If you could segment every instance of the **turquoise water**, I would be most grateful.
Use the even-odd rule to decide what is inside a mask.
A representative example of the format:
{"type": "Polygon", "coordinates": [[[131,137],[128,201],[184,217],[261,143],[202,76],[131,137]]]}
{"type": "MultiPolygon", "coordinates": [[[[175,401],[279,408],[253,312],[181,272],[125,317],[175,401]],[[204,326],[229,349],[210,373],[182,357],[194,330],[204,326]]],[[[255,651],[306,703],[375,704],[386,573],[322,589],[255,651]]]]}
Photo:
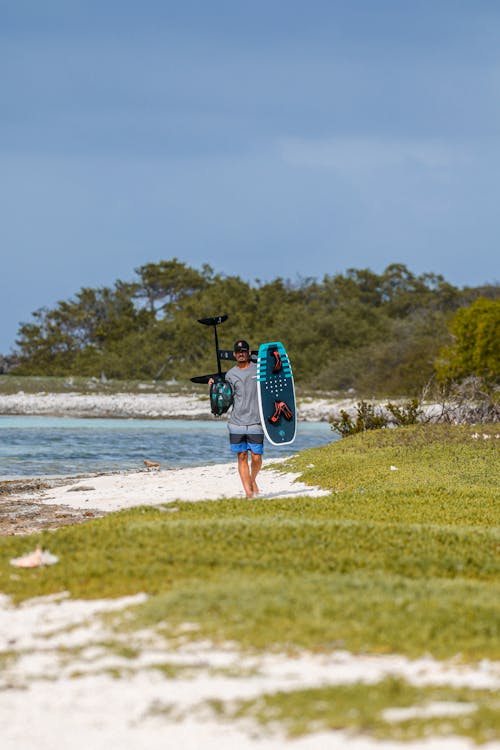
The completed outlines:
{"type": "MultiPolygon", "coordinates": [[[[162,468],[175,468],[227,462],[233,460],[229,447],[226,423],[219,421],[125,419],[84,419],[56,417],[0,416],[0,478],[5,479],[142,469],[144,459],[161,462],[162,468]]],[[[265,457],[284,457],[309,447],[324,445],[336,439],[328,423],[299,423],[295,442],[291,446],[276,447],[265,442],[265,457]]]]}

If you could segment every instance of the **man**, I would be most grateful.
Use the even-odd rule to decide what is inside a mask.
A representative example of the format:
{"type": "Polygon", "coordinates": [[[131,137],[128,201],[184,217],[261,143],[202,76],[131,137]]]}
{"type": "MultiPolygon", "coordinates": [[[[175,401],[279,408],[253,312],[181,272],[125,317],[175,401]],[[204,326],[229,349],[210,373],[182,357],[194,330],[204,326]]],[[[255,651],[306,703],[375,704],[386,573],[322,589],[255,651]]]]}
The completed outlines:
{"type": "Polygon", "coordinates": [[[264,435],[260,420],[257,386],[257,367],[250,359],[250,348],[247,341],[240,339],[234,343],[234,356],[237,364],[227,372],[225,379],[232,386],[234,394],[234,402],[228,423],[231,451],[237,455],[239,475],[247,498],[255,497],[259,491],[256,479],[262,465],[262,459],[264,435]],[[250,452],[250,465],[247,459],[250,452]]]}

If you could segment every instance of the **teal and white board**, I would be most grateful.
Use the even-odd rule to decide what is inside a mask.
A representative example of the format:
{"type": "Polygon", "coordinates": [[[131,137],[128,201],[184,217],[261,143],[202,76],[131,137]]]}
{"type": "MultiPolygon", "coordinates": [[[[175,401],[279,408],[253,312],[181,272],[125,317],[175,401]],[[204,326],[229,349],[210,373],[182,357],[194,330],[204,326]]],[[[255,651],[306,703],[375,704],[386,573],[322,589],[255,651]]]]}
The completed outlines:
{"type": "Polygon", "coordinates": [[[293,442],[296,435],[296,409],[294,385],[291,365],[285,348],[281,342],[269,342],[260,345],[257,358],[257,375],[259,406],[262,426],[268,441],[275,445],[285,445],[293,442]]]}

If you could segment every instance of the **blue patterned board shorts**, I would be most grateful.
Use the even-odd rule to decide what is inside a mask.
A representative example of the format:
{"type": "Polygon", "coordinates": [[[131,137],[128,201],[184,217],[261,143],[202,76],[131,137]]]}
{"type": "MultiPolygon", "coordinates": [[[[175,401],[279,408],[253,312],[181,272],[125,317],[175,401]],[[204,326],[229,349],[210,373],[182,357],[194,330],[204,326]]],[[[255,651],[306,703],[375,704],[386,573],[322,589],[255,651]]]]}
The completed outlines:
{"type": "Polygon", "coordinates": [[[260,423],[248,425],[233,425],[228,423],[231,453],[236,454],[250,450],[254,454],[263,455],[264,432],[260,423]]]}

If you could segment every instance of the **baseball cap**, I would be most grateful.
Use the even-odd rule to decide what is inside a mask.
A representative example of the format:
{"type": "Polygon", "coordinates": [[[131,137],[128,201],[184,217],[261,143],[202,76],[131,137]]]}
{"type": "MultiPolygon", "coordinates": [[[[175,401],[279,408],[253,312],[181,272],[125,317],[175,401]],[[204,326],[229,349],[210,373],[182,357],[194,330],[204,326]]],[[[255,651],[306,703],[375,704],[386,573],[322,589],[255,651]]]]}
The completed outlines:
{"type": "Polygon", "coordinates": [[[234,351],[249,351],[250,349],[248,342],[244,340],[237,340],[234,345],[234,351]]]}

